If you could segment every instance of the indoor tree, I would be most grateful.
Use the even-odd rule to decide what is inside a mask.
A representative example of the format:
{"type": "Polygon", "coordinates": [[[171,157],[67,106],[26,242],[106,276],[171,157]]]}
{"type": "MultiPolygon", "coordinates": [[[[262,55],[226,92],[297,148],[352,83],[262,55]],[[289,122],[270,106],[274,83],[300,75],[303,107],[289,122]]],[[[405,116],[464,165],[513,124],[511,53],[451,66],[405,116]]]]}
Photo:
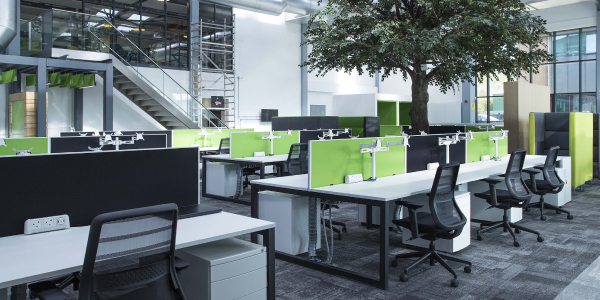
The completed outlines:
{"type": "Polygon", "coordinates": [[[456,89],[462,81],[474,82],[478,78],[482,80],[488,75],[504,74],[513,79],[530,70],[537,73],[540,65],[552,59],[540,37],[547,34],[544,20],[529,13],[526,6],[518,0],[329,0],[322,10],[311,15],[306,33],[306,44],[313,46],[307,61],[302,63],[319,77],[332,70],[350,72],[357,70],[359,74],[368,73],[371,77],[378,70],[383,79],[400,72],[405,80],[411,78],[412,106],[410,113],[413,132],[429,131],[427,104],[429,100],[428,86],[435,85],[443,92],[456,89]]]}

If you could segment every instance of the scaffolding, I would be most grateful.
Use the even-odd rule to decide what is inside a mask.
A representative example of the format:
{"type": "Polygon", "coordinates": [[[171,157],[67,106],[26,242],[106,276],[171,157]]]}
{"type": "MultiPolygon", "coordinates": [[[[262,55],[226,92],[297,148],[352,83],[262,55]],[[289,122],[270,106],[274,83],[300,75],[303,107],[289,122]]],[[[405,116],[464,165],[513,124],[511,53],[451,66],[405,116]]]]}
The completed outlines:
{"type": "MultiPolygon", "coordinates": [[[[192,24],[191,29],[191,39],[192,43],[191,56],[191,70],[192,96],[196,97],[209,110],[218,118],[229,128],[235,128],[237,111],[235,96],[235,39],[235,15],[219,21],[205,20],[192,24]],[[218,107],[221,102],[223,107],[218,107]]],[[[204,113],[197,103],[192,103],[190,108],[195,121],[204,120],[200,114],[204,113]]]]}

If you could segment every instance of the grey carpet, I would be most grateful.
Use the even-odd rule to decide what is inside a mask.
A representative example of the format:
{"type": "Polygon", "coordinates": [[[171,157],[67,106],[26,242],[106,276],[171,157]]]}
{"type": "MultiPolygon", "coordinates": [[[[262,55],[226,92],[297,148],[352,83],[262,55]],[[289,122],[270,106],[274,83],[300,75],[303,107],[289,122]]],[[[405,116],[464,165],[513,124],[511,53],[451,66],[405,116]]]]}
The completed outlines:
{"type": "MultiPolygon", "coordinates": [[[[600,231],[598,227],[600,216],[598,201],[600,197],[600,184],[596,181],[594,186],[587,186],[585,192],[573,192],[572,201],[565,206],[575,216],[574,220],[567,220],[565,214],[557,215],[551,211],[547,211],[548,221],[540,222],[537,210],[525,213],[519,224],[541,232],[546,242],[538,243],[535,235],[526,233],[518,235],[521,247],[513,247],[510,235],[499,230],[484,234],[484,241],[477,241],[474,234],[478,224],[473,224],[471,245],[455,255],[470,260],[473,264],[473,272],[469,274],[463,273],[461,264],[449,263],[459,275],[459,288],[451,288],[449,284],[452,277],[441,265],[431,267],[426,262],[410,271],[410,282],[402,283],[398,280],[402,267],[411,263],[412,259],[399,260],[399,268],[390,268],[389,289],[385,291],[365,284],[319,272],[280,260],[276,260],[276,291],[278,299],[445,299],[553,299],[559,294],[598,258],[600,251],[600,231]]],[[[332,212],[334,220],[346,222],[348,229],[341,240],[335,239],[334,265],[377,277],[378,272],[378,230],[366,230],[357,220],[357,204],[343,204],[332,212]]],[[[245,215],[250,215],[250,206],[206,198],[202,198],[202,203],[221,208],[225,211],[245,215]]],[[[390,236],[390,254],[412,251],[402,248],[400,235],[392,232],[390,236]]],[[[570,299],[600,299],[597,293],[580,291],[587,288],[584,283],[576,287],[585,298],[574,297],[570,299]]],[[[595,278],[597,287],[600,280],[597,276],[586,276],[587,284],[595,278]]],[[[245,189],[244,197],[249,198],[249,189],[245,189]]],[[[320,257],[325,258],[325,251],[319,251],[320,257]]],[[[239,238],[249,240],[247,235],[239,238]]],[[[77,294],[70,292],[75,300],[77,294]]]]}

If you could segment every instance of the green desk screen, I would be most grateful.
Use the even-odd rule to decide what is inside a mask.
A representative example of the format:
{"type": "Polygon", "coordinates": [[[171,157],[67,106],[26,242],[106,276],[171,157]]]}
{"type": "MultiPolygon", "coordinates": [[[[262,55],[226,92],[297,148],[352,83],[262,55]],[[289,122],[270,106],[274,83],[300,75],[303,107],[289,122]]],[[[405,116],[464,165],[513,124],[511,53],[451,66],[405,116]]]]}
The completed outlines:
{"type": "Polygon", "coordinates": [[[231,132],[253,132],[255,129],[223,129],[219,133],[217,129],[208,129],[207,132],[210,133],[214,133],[214,135],[208,135],[206,138],[206,146],[204,143],[204,137],[198,134],[202,130],[173,130],[173,147],[188,147],[192,146],[207,147],[219,147],[220,142],[222,138],[229,138],[231,132]]]}
{"type": "Polygon", "coordinates": [[[402,126],[391,126],[381,125],[380,128],[380,136],[383,137],[387,136],[388,135],[401,136],[402,134],[402,126]]]}
{"type": "MultiPolygon", "coordinates": [[[[495,148],[494,141],[490,141],[489,138],[490,135],[499,134],[501,131],[491,131],[487,132],[474,132],[473,134],[474,140],[467,140],[467,156],[466,163],[481,161],[481,156],[489,154],[490,158],[495,156],[495,148]]],[[[508,137],[498,141],[498,151],[500,157],[508,156],[508,137]]],[[[508,134],[511,135],[510,131],[508,134]]]]}
{"type": "Polygon", "coordinates": [[[28,150],[33,147],[32,154],[45,154],[49,153],[48,148],[48,138],[5,138],[4,141],[7,146],[0,146],[0,156],[11,156],[16,154],[13,150],[13,148],[17,150],[28,150]]]}
{"type": "MultiPolygon", "coordinates": [[[[263,152],[267,155],[269,155],[271,151],[271,144],[269,139],[262,139],[262,134],[268,134],[268,132],[250,132],[240,133],[232,132],[230,136],[230,158],[254,157],[254,152],[263,152]]],[[[291,131],[292,135],[286,135],[288,131],[278,131],[274,132],[275,137],[283,134],[281,137],[273,140],[273,155],[288,154],[290,149],[291,145],[300,142],[300,131],[291,131]]]]}
{"type": "MultiPolygon", "coordinates": [[[[344,183],[344,179],[346,175],[362,173],[364,179],[372,178],[372,162],[371,155],[367,153],[360,153],[360,143],[370,144],[375,138],[363,138],[361,139],[351,139],[329,140],[310,141],[309,148],[309,184],[310,188],[315,188],[344,183]]],[[[376,170],[378,178],[406,173],[406,154],[405,147],[401,146],[394,146],[387,152],[380,152],[376,153],[376,170]]],[[[392,142],[401,142],[404,137],[390,137],[382,139],[382,145],[389,141],[392,142]]]]}

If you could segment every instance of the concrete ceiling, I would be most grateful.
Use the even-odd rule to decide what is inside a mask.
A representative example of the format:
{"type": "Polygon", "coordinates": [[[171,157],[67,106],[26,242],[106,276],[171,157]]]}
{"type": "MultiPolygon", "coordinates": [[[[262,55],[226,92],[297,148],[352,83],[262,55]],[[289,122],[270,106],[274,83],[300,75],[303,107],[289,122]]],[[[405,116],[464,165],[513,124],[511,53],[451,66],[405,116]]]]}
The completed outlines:
{"type": "Polygon", "coordinates": [[[522,0],[523,3],[526,4],[533,10],[543,9],[555,7],[567,5],[578,3],[589,2],[594,3],[598,6],[598,0],[522,0]]]}

